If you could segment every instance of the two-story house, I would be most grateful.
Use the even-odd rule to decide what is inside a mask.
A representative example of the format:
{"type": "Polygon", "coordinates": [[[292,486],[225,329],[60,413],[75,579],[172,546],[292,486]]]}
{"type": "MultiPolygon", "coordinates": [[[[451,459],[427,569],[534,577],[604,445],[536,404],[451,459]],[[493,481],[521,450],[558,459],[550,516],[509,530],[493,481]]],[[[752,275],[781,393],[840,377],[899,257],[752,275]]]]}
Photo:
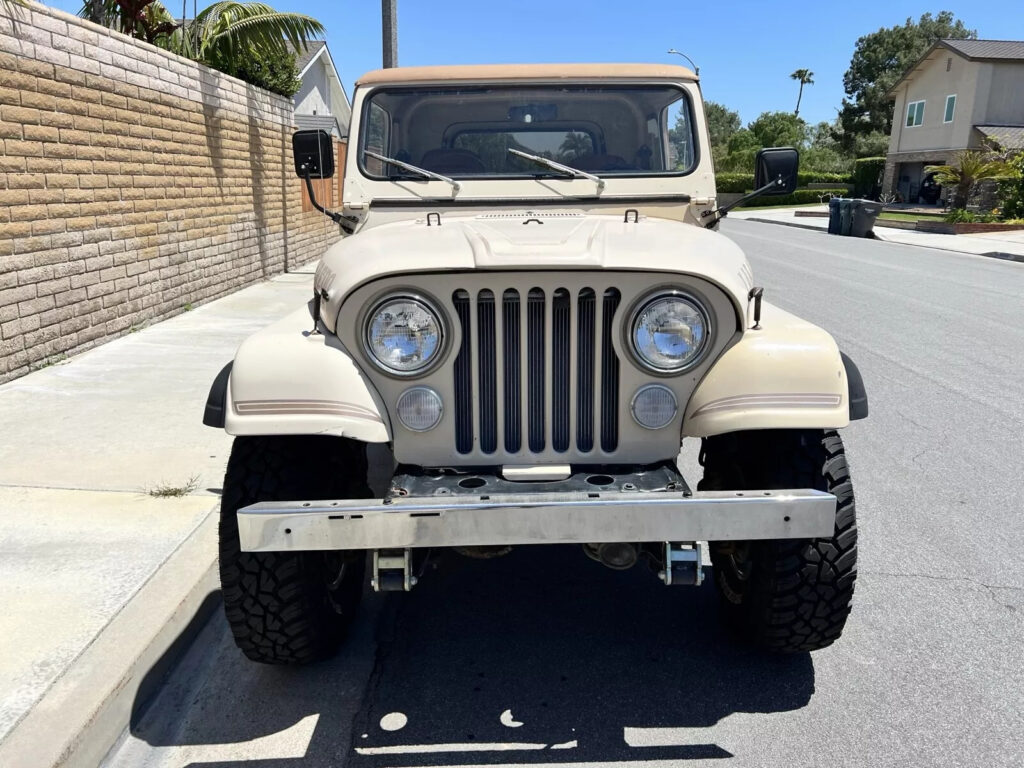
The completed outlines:
{"type": "Polygon", "coordinates": [[[958,150],[979,148],[992,139],[1006,149],[1024,148],[1024,41],[970,40],[938,40],[897,82],[887,94],[895,103],[893,124],[882,186],[883,194],[896,194],[904,201],[917,202],[920,185],[928,165],[943,164],[952,160],[952,153],[958,150]]]}

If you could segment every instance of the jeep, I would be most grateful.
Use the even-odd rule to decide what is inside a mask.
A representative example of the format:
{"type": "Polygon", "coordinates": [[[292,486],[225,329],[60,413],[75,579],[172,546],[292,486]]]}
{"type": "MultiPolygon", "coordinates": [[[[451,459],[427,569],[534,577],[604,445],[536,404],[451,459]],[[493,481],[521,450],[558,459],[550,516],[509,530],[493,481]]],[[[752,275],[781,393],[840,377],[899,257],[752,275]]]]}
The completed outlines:
{"type": "Polygon", "coordinates": [[[315,206],[347,233],[321,258],[308,305],[245,340],[211,387],[204,422],[235,436],[224,483],[220,524],[220,572],[226,616],[238,646],[250,659],[267,663],[306,663],[335,652],[355,614],[369,566],[376,591],[409,591],[427,572],[423,564],[440,548],[487,559],[519,546],[573,544],[605,567],[624,570],[643,560],[665,585],[700,585],[708,572],[720,597],[721,616],[745,641],[778,652],[822,649],[840,636],[849,613],[856,574],[857,535],[852,487],[839,429],[867,415],[867,399],[858,369],[827,332],[768,303],[741,248],[716,230],[731,206],[757,195],[786,194],[796,187],[798,155],[791,147],[759,151],[753,192],[727,206],[717,206],[714,168],[698,78],[686,67],[641,64],[400,67],[370,72],[357,81],[340,211],[327,210],[316,200],[312,181],[334,175],[333,144],[323,131],[299,131],[293,141],[294,166],[315,206]],[[700,440],[701,478],[683,478],[676,459],[684,439],[700,440]],[[371,491],[367,445],[387,456],[388,487],[371,491]]]}

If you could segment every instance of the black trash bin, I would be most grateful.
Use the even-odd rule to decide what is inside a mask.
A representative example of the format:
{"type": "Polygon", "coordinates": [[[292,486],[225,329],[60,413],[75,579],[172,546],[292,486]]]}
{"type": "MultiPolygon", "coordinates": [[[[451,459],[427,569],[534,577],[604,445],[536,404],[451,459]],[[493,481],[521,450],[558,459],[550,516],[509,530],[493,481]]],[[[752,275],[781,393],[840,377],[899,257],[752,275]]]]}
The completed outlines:
{"type": "Polygon", "coordinates": [[[860,199],[851,201],[852,210],[850,235],[854,237],[871,237],[874,224],[882,209],[881,203],[869,200],[860,199]]]}
{"type": "Polygon", "coordinates": [[[829,201],[829,209],[828,234],[840,234],[840,203],[841,199],[833,197],[829,201]]]}

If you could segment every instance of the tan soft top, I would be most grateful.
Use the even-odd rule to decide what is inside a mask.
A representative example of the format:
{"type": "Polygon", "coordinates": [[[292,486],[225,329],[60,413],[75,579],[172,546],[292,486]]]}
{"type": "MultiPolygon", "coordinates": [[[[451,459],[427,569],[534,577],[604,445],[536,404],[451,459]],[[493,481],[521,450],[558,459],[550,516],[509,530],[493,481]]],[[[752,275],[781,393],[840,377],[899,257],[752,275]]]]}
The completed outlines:
{"type": "Polygon", "coordinates": [[[588,64],[521,64],[403,67],[373,70],[365,74],[357,80],[356,86],[421,82],[516,80],[585,80],[609,78],[685,80],[696,81],[698,77],[689,69],[678,65],[628,63],[624,64],[608,63],[592,63],[588,64]]]}

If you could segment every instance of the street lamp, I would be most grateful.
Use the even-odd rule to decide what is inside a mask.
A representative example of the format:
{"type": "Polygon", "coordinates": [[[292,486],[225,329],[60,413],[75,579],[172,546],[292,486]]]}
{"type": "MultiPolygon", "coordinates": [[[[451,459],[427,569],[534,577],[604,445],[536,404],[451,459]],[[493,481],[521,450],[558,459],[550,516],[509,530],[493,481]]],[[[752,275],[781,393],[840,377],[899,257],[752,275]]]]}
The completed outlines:
{"type": "Polygon", "coordinates": [[[695,75],[699,76],[699,68],[693,61],[690,57],[678,50],[672,48],[667,51],[668,54],[673,54],[681,56],[687,60],[690,64],[694,71],[695,75]]]}

